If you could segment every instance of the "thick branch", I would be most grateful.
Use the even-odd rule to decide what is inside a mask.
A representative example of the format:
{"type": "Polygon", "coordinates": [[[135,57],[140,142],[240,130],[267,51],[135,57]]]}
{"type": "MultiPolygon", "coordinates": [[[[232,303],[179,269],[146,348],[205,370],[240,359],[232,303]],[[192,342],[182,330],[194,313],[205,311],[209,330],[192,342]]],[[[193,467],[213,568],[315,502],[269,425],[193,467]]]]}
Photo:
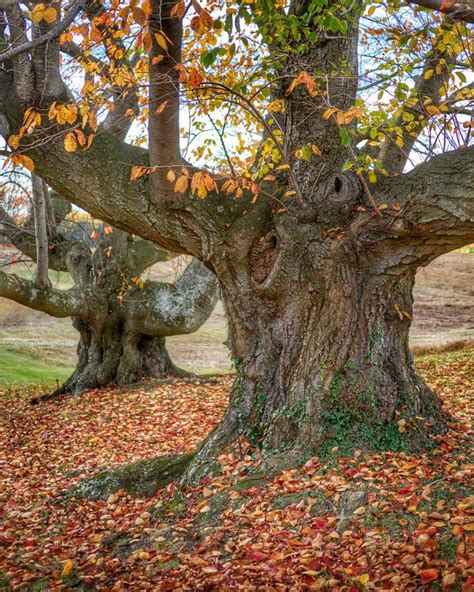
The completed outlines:
{"type": "Polygon", "coordinates": [[[169,191],[169,185],[164,181],[167,167],[175,167],[181,164],[181,159],[179,141],[179,73],[176,67],[181,61],[182,24],[181,19],[170,15],[171,11],[175,5],[175,1],[159,0],[152,0],[152,12],[149,19],[149,28],[152,39],[152,45],[149,56],[150,85],[149,94],[149,139],[150,161],[152,166],[164,167],[163,174],[155,174],[152,178],[153,184],[159,195],[164,189],[169,191]]]}
{"type": "Polygon", "coordinates": [[[21,278],[13,274],[8,274],[4,272],[0,272],[0,297],[4,297],[13,300],[30,308],[44,312],[54,317],[63,318],[78,314],[81,309],[82,305],[81,299],[74,289],[65,291],[49,288],[42,290],[35,287],[34,282],[21,278]]]}
{"type": "Polygon", "coordinates": [[[24,53],[23,49],[20,52],[18,48],[22,48],[28,43],[28,38],[26,34],[26,25],[24,16],[20,7],[19,2],[15,2],[5,8],[5,14],[10,34],[10,38],[11,52],[19,52],[11,55],[6,55],[10,52],[2,52],[2,63],[7,60],[11,60],[13,67],[13,85],[15,89],[17,97],[26,105],[31,101],[34,95],[33,72],[32,65],[28,55],[24,53]]]}
{"type": "Polygon", "coordinates": [[[418,138],[430,119],[429,106],[438,106],[441,98],[440,91],[447,83],[450,71],[449,65],[454,60],[449,55],[447,50],[441,51],[437,49],[438,39],[435,39],[432,51],[428,54],[422,71],[417,79],[413,90],[406,102],[401,108],[398,116],[394,123],[394,127],[402,129],[401,137],[391,134],[387,135],[379,155],[381,166],[390,174],[394,175],[399,174],[403,171],[412,149],[418,138]],[[400,144],[395,143],[397,139],[400,144]]]}
{"type": "Polygon", "coordinates": [[[455,19],[464,21],[470,23],[474,23],[474,11],[472,3],[468,0],[458,0],[454,2],[447,2],[444,0],[408,0],[409,4],[413,4],[419,6],[438,12],[445,14],[455,19]]]}
{"type": "MultiPolygon", "coordinates": [[[[381,200],[389,205],[396,204],[401,206],[401,210],[386,210],[383,216],[364,221],[359,231],[361,240],[370,242],[371,246],[366,249],[377,258],[382,250],[384,256],[402,249],[406,259],[410,244],[413,261],[425,265],[441,254],[474,242],[474,145],[436,156],[429,161],[398,177],[385,180],[376,190],[381,200]]],[[[354,224],[360,225],[360,220],[354,224]]]]}
{"type": "Polygon", "coordinates": [[[149,241],[139,238],[135,238],[129,247],[128,254],[133,267],[137,270],[137,276],[144,270],[156,263],[168,261],[178,255],[165,249],[164,249],[149,241]]]}
{"type": "Polygon", "coordinates": [[[138,291],[134,290],[131,296],[126,298],[126,306],[130,312],[131,323],[134,330],[153,336],[164,336],[193,333],[207,320],[217,301],[217,281],[213,273],[208,270],[200,261],[194,260],[186,269],[175,285],[157,282],[146,282],[143,290],[138,291]]]}
{"type": "MultiPolygon", "coordinates": [[[[76,0],[62,20],[48,30],[48,32],[41,36],[37,37],[31,41],[27,41],[26,37],[22,37],[22,42],[18,42],[12,43],[12,47],[11,49],[0,54],[0,63],[3,63],[44,44],[60,36],[61,33],[65,31],[74,20],[77,15],[80,11],[84,4],[84,0],[76,0]]],[[[19,5],[16,10],[20,10],[19,5]]]]}

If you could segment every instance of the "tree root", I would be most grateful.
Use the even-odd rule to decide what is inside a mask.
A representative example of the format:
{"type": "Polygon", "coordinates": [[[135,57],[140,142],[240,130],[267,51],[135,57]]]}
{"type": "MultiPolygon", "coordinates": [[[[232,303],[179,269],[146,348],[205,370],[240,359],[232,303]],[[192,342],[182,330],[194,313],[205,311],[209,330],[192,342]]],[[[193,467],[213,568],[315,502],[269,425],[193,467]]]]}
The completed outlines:
{"type": "Polygon", "coordinates": [[[193,452],[185,454],[164,456],[141,460],[122,466],[106,469],[95,475],[80,482],[66,493],[67,497],[91,500],[106,499],[112,494],[122,489],[134,497],[150,497],[158,490],[179,478],[184,472],[193,458],[193,452]]]}

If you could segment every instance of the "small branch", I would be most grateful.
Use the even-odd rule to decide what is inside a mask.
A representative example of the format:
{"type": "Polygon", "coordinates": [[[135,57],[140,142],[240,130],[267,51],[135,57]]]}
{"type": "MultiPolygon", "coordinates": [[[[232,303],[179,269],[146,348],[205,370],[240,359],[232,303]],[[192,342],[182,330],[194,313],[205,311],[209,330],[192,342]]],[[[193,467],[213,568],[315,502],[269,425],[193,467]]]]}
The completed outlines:
{"type": "Polygon", "coordinates": [[[84,6],[84,0],[75,0],[75,2],[66,14],[63,20],[58,23],[49,31],[45,35],[13,48],[0,54],[0,63],[3,63],[23,53],[28,52],[41,45],[58,37],[71,25],[75,18],[84,6]]]}

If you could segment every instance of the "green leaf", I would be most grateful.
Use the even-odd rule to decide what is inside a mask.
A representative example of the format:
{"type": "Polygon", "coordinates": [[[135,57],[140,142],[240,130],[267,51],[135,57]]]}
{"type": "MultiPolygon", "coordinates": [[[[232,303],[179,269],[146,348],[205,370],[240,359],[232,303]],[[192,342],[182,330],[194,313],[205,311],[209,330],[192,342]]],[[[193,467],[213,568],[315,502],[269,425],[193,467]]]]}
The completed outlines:
{"type": "Polygon", "coordinates": [[[341,128],[339,134],[340,132],[340,136],[342,144],[342,145],[346,147],[347,146],[351,143],[351,138],[349,133],[345,128],[341,128]]]}

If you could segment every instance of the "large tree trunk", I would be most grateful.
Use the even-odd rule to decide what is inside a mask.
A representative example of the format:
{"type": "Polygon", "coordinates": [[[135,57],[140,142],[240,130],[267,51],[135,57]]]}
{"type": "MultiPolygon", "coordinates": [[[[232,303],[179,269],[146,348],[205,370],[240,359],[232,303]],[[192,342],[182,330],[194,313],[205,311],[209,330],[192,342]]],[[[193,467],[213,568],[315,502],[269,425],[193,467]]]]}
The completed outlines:
{"type": "Polygon", "coordinates": [[[101,388],[113,383],[123,385],[137,382],[147,378],[156,378],[172,376],[185,376],[186,372],[176,367],[171,360],[166,349],[164,337],[154,337],[127,331],[120,318],[110,317],[105,324],[93,327],[76,316],[73,321],[74,327],[80,332],[80,338],[78,346],[78,360],[76,368],[71,376],[58,391],[62,393],[69,392],[73,394],[81,394],[85,389],[101,388]]]}
{"type": "Polygon", "coordinates": [[[286,453],[290,466],[294,465],[295,457],[303,460],[311,455],[327,453],[336,446],[341,453],[357,449],[404,450],[420,448],[426,444],[429,435],[444,430],[445,424],[439,401],[416,373],[408,343],[412,311],[412,291],[416,269],[407,253],[403,259],[399,253],[375,264],[349,240],[331,252],[317,243],[307,248],[290,247],[268,239],[268,248],[262,250],[262,241],[258,241],[259,253],[248,268],[226,275],[223,294],[231,330],[231,347],[236,360],[238,373],[227,412],[222,422],[201,447],[188,472],[187,478],[194,482],[213,467],[213,454],[237,436],[244,435],[267,454],[286,453]],[[272,258],[271,251],[280,248],[284,250],[272,258]],[[287,246],[292,252],[287,259],[283,253],[287,246]]]}

